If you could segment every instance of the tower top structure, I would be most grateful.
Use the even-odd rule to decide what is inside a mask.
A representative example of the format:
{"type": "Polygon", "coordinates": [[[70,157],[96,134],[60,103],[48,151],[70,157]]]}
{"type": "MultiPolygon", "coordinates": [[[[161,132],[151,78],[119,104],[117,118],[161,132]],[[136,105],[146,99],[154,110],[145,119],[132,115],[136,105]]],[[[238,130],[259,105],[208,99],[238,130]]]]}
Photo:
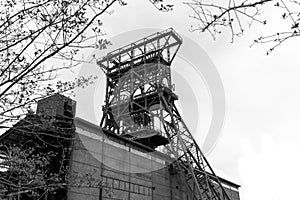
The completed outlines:
{"type": "Polygon", "coordinates": [[[118,68],[127,68],[130,64],[134,65],[144,61],[147,56],[154,53],[161,54],[162,58],[166,61],[166,64],[170,65],[174,59],[183,41],[180,35],[175,32],[173,28],[169,28],[169,29],[159,32],[153,34],[137,41],[115,50],[109,53],[105,56],[97,60],[97,64],[108,74],[112,73],[118,70],[118,68]]]}

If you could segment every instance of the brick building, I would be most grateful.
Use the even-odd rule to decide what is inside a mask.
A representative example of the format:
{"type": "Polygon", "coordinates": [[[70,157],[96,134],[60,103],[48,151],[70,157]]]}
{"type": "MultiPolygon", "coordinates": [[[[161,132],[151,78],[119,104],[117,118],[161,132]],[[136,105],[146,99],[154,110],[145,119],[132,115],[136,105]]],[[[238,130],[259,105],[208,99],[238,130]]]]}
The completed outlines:
{"type": "MultiPolygon", "coordinates": [[[[39,101],[37,110],[37,114],[27,117],[18,123],[10,130],[0,136],[0,144],[15,144],[19,145],[40,143],[44,147],[43,151],[54,150],[60,153],[60,150],[45,144],[40,140],[46,140],[53,145],[58,143],[63,145],[65,149],[70,149],[66,154],[68,159],[64,162],[68,167],[68,172],[69,184],[56,192],[51,192],[40,199],[97,200],[184,200],[191,199],[185,182],[172,164],[175,161],[168,155],[150,148],[142,144],[109,132],[103,130],[98,126],[79,118],[74,118],[76,103],[70,99],[58,94],[39,101]],[[37,137],[38,133],[45,132],[43,123],[47,123],[47,127],[52,126],[66,128],[68,131],[64,135],[63,139],[59,139],[61,134],[55,132],[56,128],[52,130],[47,128],[47,135],[37,137]],[[31,132],[18,131],[27,123],[26,128],[31,130],[31,132]],[[32,128],[39,124],[40,129],[32,128]]],[[[239,195],[238,191],[239,185],[219,177],[220,180],[231,200],[239,200],[239,195]]],[[[57,162],[62,158],[58,155],[51,163],[54,169],[57,164],[57,162]]],[[[30,198],[25,194],[20,194],[19,199],[39,199],[35,197],[30,198]]]]}

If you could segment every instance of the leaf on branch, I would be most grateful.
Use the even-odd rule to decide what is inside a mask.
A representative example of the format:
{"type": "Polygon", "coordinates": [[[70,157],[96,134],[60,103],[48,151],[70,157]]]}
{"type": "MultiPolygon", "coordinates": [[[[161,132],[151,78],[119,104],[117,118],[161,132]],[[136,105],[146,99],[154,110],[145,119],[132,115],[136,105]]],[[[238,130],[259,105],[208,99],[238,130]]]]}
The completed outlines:
{"type": "Polygon", "coordinates": [[[299,28],[299,23],[296,23],[292,25],[291,29],[299,28]]]}
{"type": "Polygon", "coordinates": [[[106,39],[100,39],[96,44],[96,48],[100,50],[108,48],[106,47],[112,44],[112,43],[106,39]]]}
{"type": "Polygon", "coordinates": [[[34,52],[34,54],[35,56],[39,55],[42,51],[43,50],[39,49],[38,50],[34,52]]]}
{"type": "Polygon", "coordinates": [[[100,21],[102,20],[98,20],[97,22],[99,26],[102,26],[103,24],[104,23],[100,21]]]}
{"type": "Polygon", "coordinates": [[[118,3],[122,6],[124,6],[128,4],[126,2],[122,0],[118,0],[118,3]]]}
{"type": "Polygon", "coordinates": [[[284,20],[287,16],[285,12],[282,16],[282,17],[284,20]]]}

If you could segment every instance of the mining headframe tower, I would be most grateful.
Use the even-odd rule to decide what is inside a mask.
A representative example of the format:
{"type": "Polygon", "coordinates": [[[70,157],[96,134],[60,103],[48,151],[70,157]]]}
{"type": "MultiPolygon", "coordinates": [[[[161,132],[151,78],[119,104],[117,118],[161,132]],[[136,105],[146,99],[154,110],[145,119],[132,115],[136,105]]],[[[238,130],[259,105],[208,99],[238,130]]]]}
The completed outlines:
{"type": "Polygon", "coordinates": [[[171,28],[164,31],[156,33],[109,53],[104,57],[98,60],[97,63],[106,74],[106,89],[105,104],[103,107],[103,116],[100,126],[106,130],[140,143],[154,149],[164,145],[164,152],[176,160],[170,165],[174,170],[178,172],[185,181],[186,185],[189,190],[189,199],[214,200],[230,200],[230,199],[218,177],[204,155],[182,118],[175,104],[178,97],[173,91],[173,85],[171,77],[171,65],[183,41],[179,34],[178,34],[171,28]]]}

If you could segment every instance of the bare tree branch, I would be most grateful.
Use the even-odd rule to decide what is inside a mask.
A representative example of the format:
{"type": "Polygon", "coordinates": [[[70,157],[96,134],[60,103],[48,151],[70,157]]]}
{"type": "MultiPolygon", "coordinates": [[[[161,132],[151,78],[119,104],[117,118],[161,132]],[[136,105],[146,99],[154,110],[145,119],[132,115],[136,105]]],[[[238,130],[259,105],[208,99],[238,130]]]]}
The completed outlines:
{"type": "Polygon", "coordinates": [[[249,21],[249,25],[254,21],[265,25],[267,21],[259,19],[260,9],[261,6],[275,0],[262,0],[255,2],[251,2],[247,0],[236,4],[236,0],[229,0],[227,5],[220,5],[212,3],[207,2],[202,0],[196,0],[189,2],[184,2],[184,4],[188,6],[192,9],[193,13],[190,17],[196,20],[197,24],[197,27],[191,26],[191,31],[199,31],[203,32],[208,31],[214,40],[216,37],[216,35],[222,33],[221,27],[225,28],[228,27],[231,33],[232,43],[235,36],[239,36],[243,34],[244,30],[243,25],[243,21],[245,20],[249,21]]]}

